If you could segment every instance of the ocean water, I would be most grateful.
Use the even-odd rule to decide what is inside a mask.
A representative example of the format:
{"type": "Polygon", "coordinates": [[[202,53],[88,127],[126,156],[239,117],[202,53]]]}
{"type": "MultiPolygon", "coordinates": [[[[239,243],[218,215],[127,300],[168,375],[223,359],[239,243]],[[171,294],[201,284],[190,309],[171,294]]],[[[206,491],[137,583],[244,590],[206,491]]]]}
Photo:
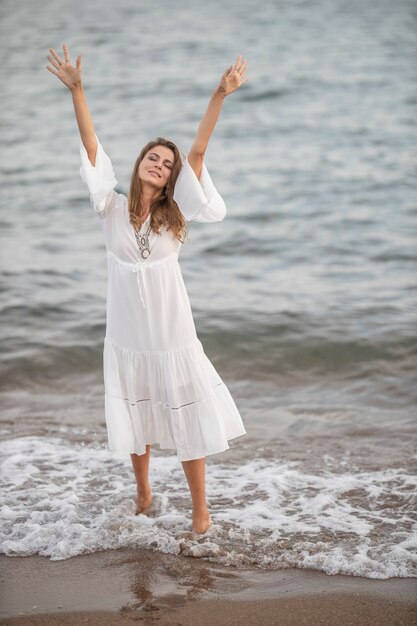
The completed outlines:
{"type": "Polygon", "coordinates": [[[40,555],[56,560],[118,547],[144,547],[245,568],[274,569],[296,567],[375,578],[417,576],[416,295],[417,150],[415,73],[417,10],[412,0],[343,3],[339,0],[263,2],[219,3],[160,2],[157,6],[125,0],[117,3],[92,2],[85,6],[77,0],[73,4],[33,1],[33,12],[7,1],[0,6],[4,77],[1,182],[1,414],[1,551],[8,556],[40,555]],[[170,137],[186,152],[217,80],[241,51],[249,62],[249,82],[225,102],[205,157],[208,168],[228,207],[224,222],[194,225],[179,257],[200,340],[240,408],[248,434],[230,442],[230,450],[207,459],[207,496],[215,525],[198,540],[190,534],[190,500],[186,481],[174,451],[152,449],[151,476],[156,501],[150,516],[134,516],[135,483],[129,459],[108,452],[103,410],[102,353],[105,328],[106,259],[101,227],[79,175],[78,133],[69,92],[46,68],[49,47],[61,52],[66,41],[73,60],[82,52],[84,85],[97,134],[114,164],[119,191],[126,193],[134,160],[147,139],[160,135],[170,137]]]}

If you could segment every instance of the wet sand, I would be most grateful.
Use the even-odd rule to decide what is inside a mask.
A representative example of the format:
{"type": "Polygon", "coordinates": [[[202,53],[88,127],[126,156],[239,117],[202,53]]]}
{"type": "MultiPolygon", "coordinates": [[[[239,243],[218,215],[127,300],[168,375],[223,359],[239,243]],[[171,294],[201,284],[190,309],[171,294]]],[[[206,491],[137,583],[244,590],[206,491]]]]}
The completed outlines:
{"type": "Polygon", "coordinates": [[[0,557],[1,583],[1,624],[43,626],[91,624],[95,625],[154,623],[161,625],[240,625],[327,625],[336,626],[366,624],[378,626],[410,625],[417,624],[417,578],[379,580],[337,575],[333,576],[311,570],[289,569],[271,572],[238,569],[216,565],[207,561],[145,550],[112,550],[76,557],[63,561],[52,561],[43,557],[0,557]]]}

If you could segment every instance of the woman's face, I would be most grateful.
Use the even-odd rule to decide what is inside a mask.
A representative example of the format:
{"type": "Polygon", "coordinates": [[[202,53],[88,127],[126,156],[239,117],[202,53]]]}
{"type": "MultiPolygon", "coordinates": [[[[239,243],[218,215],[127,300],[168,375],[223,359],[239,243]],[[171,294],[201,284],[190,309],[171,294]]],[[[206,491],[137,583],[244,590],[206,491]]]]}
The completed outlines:
{"type": "Polygon", "coordinates": [[[139,177],[141,181],[161,190],[165,187],[170,177],[174,163],[174,154],[171,149],[161,145],[157,145],[146,153],[139,166],[139,177]]]}

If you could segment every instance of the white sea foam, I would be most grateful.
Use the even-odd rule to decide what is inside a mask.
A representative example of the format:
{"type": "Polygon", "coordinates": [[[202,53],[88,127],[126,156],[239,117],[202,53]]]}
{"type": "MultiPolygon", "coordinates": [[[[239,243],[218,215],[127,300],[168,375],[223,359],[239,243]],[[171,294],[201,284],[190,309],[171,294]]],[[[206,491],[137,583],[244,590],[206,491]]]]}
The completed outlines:
{"type": "Polygon", "coordinates": [[[323,454],[323,469],[312,474],[305,470],[301,463],[255,458],[241,465],[207,462],[207,495],[214,524],[204,536],[191,534],[189,492],[180,462],[174,454],[159,453],[151,459],[151,479],[154,495],[154,504],[148,516],[135,516],[135,483],[129,457],[114,457],[108,448],[75,444],[59,438],[23,437],[2,442],[1,543],[1,553],[12,556],[40,554],[56,561],[100,550],[130,547],[157,549],[164,552],[205,558],[228,565],[274,569],[289,567],[313,568],[331,574],[341,573],[376,578],[417,576],[417,523],[414,515],[417,479],[402,469],[347,473],[345,465],[329,472],[323,454]]]}

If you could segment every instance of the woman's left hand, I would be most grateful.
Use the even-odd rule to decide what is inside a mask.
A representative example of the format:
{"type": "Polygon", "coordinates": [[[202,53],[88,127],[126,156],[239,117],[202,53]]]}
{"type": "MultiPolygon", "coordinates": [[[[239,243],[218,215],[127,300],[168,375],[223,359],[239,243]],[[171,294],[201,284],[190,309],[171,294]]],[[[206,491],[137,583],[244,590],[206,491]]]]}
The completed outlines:
{"type": "Polygon", "coordinates": [[[247,62],[240,53],[234,65],[229,67],[222,76],[218,88],[224,97],[236,90],[242,85],[246,83],[248,79],[245,77],[247,69],[247,62]]]}

